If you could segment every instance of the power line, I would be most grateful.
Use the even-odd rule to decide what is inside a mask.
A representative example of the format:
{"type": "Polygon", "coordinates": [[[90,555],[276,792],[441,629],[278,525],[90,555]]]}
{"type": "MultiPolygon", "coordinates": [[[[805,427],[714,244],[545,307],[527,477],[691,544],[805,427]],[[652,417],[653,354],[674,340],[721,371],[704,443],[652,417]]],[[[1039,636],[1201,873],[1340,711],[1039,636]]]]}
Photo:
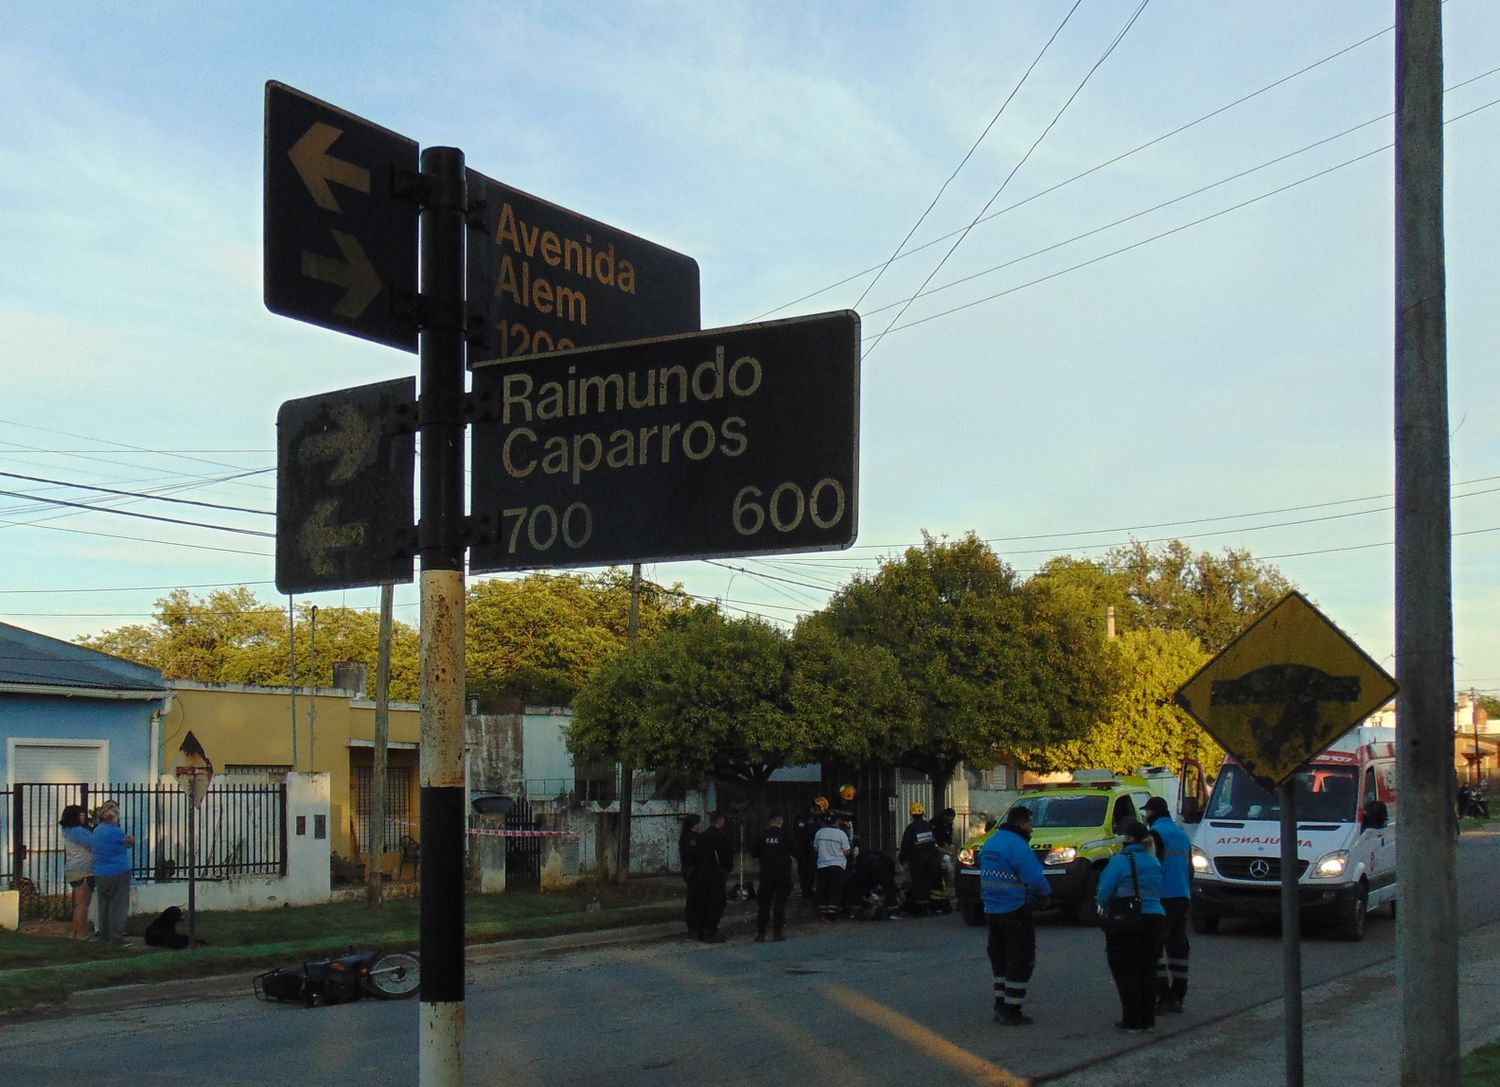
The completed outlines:
{"type": "Polygon", "coordinates": [[[1076,0],[1073,5],[999,107],[979,136],[947,179],[943,182],[927,207],[921,214],[891,255],[879,268],[874,278],[866,286],[851,308],[857,309],[893,262],[939,201],[949,184],[956,178],[1033,72],[1083,1],[1076,0]]]}
{"type": "MultiPolygon", "coordinates": [[[[275,517],[275,512],[264,510],[162,496],[143,492],[120,490],[94,485],[0,471],[1,477],[94,491],[112,495],[138,498],[182,505],[275,517]]],[[[224,477],[219,481],[226,481],[271,472],[275,469],[255,469],[224,477]]],[[[52,500],[37,496],[33,501],[50,503],[52,500]]]]}
{"type": "Polygon", "coordinates": [[[226,553],[248,555],[269,559],[275,557],[269,553],[150,538],[145,538],[34,523],[0,518],[0,524],[37,529],[46,531],[63,532],[94,537],[146,543],[226,553]]]}
{"type": "MultiPolygon", "coordinates": [[[[168,517],[136,511],[69,501],[55,498],[39,498],[34,501],[46,502],[47,504],[149,520],[158,522],[213,530],[272,539],[276,538],[276,533],[235,527],[168,517]]],[[[0,489],[0,496],[19,498],[27,498],[31,496],[16,492],[0,489]]]]}
{"type": "MultiPolygon", "coordinates": [[[[1033,201],[1057,191],[1173,137],[1336,59],[1393,31],[1393,24],[1315,62],[1263,86],[1167,132],[1044,189],[1014,204],[1001,209],[983,218],[980,222],[990,221],[1033,201]]],[[[754,320],[758,321],[854,281],[884,267],[874,265],[759,315],[754,320]]],[[[903,259],[964,232],[962,228],[934,238],[901,254],[897,259],[903,259]]]]}
{"type": "MultiPolygon", "coordinates": [[[[912,298],[919,297],[933,279],[1004,190],[1080,94],[1088,82],[1128,33],[1150,1],[1142,0],[1125,25],[1082,79],[1025,153],[1006,176],[999,187],[967,227],[962,230],[951,246],[924,280],[912,298]]],[[[886,327],[865,350],[862,357],[867,357],[899,322],[913,301],[908,300],[886,327]]]]}

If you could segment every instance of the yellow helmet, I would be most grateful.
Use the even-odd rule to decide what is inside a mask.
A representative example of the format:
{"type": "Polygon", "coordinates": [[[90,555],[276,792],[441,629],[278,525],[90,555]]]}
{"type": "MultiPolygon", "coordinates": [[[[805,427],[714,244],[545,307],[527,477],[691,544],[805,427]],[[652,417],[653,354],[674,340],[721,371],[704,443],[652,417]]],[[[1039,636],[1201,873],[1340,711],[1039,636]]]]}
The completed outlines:
{"type": "Polygon", "coordinates": [[[828,813],[830,806],[828,799],[822,796],[819,796],[814,799],[813,803],[822,813],[828,813]]]}
{"type": "Polygon", "coordinates": [[[925,815],[925,806],[920,802],[915,802],[910,805],[909,814],[914,817],[925,815]]]}
{"type": "Polygon", "coordinates": [[[854,786],[846,784],[840,788],[839,793],[841,800],[848,802],[853,800],[856,795],[856,790],[854,786]]]}

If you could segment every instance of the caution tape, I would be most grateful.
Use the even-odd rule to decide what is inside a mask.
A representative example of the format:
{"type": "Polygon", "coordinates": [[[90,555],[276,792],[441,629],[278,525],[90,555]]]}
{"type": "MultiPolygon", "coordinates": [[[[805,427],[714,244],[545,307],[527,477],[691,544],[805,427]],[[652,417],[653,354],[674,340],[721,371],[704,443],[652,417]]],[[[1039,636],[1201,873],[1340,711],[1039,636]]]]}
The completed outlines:
{"type": "Polygon", "coordinates": [[[508,838],[579,838],[578,832],[562,831],[520,830],[499,830],[470,828],[467,833],[472,836],[494,836],[508,838]]]}

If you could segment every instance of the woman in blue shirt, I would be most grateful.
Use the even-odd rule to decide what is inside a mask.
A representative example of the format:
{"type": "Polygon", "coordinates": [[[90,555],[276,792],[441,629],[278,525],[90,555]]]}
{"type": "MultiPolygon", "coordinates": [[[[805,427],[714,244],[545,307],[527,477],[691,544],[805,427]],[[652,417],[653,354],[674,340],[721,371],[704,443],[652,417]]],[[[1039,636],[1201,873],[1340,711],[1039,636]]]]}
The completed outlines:
{"type": "Polygon", "coordinates": [[[125,930],[129,907],[131,880],[131,861],[129,849],[135,840],[119,826],[119,807],[112,799],[101,806],[93,836],[95,881],[99,899],[98,918],[98,939],[118,945],[128,945],[125,930]]]}
{"type": "Polygon", "coordinates": [[[1123,827],[1124,851],[1111,859],[1099,877],[1098,902],[1101,916],[1106,915],[1111,899],[1140,897],[1143,920],[1134,927],[1115,930],[1106,927],[1106,948],[1107,960],[1120,997],[1123,1018],[1114,1026],[1129,1033],[1140,1033],[1153,1030],[1155,1023],[1157,962],[1161,952],[1165,928],[1165,911],[1161,903],[1162,867],[1146,845],[1149,835],[1147,827],[1139,821],[1131,821],[1123,827]]]}
{"type": "Polygon", "coordinates": [[[93,862],[92,833],[84,824],[82,806],[69,804],[63,810],[59,821],[64,845],[64,878],[72,889],[73,909],[71,934],[74,939],[85,940],[89,938],[88,917],[95,882],[93,862]]]}

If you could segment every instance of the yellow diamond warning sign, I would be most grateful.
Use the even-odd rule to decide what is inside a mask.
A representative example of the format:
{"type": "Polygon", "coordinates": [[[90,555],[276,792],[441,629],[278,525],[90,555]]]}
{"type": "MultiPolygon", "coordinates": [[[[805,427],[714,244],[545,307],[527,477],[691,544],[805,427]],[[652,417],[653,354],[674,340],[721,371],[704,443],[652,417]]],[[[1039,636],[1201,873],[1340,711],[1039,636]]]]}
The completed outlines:
{"type": "Polygon", "coordinates": [[[1176,692],[1176,701],[1264,787],[1275,788],[1291,777],[1298,767],[1387,702],[1398,690],[1395,680],[1299,593],[1293,591],[1272,607],[1176,692]]]}

